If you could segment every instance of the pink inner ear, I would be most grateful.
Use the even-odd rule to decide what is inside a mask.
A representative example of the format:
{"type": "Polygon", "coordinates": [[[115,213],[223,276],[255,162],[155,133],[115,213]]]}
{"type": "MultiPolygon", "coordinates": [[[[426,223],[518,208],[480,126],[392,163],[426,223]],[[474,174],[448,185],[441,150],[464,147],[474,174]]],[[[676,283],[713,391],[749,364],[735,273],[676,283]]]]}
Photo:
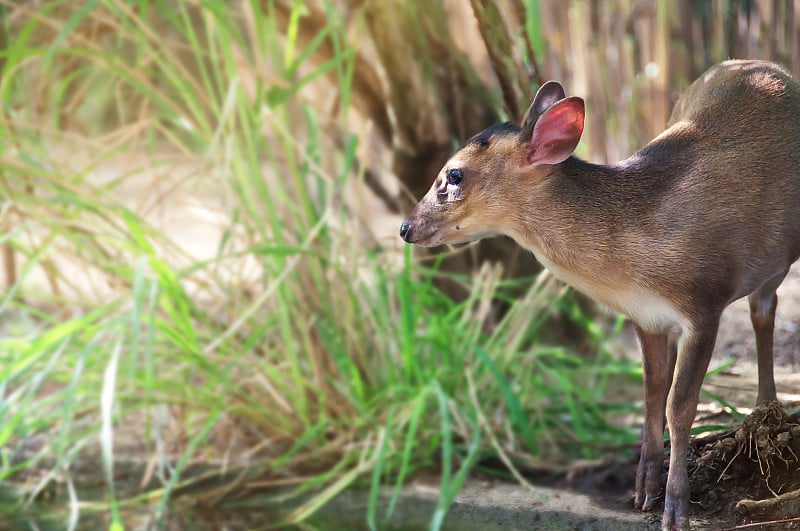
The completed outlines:
{"type": "Polygon", "coordinates": [[[581,98],[573,97],[558,101],[540,116],[534,127],[530,142],[527,160],[531,164],[556,164],[564,161],[573,153],[579,142],[583,131],[585,114],[584,103],[581,98]]]}

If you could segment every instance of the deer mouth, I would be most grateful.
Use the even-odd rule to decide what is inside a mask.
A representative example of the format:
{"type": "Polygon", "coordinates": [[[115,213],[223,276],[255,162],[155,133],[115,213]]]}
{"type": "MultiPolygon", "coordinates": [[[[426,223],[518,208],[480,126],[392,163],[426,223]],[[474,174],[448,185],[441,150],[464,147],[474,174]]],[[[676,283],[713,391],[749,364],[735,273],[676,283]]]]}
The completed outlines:
{"type": "Polygon", "coordinates": [[[420,229],[425,229],[418,224],[414,223],[409,219],[402,223],[400,229],[400,235],[402,239],[408,243],[427,247],[437,246],[442,244],[437,240],[441,239],[438,231],[434,231],[427,234],[425,233],[420,234],[420,229]]]}
{"type": "Polygon", "coordinates": [[[431,247],[443,244],[437,240],[439,240],[437,233],[433,233],[435,234],[419,236],[415,234],[403,239],[408,243],[425,247],[431,247]]]}
{"type": "Polygon", "coordinates": [[[442,244],[440,242],[434,241],[436,234],[434,234],[429,236],[421,238],[416,239],[408,242],[410,243],[424,247],[432,247],[437,246],[442,244]]]}

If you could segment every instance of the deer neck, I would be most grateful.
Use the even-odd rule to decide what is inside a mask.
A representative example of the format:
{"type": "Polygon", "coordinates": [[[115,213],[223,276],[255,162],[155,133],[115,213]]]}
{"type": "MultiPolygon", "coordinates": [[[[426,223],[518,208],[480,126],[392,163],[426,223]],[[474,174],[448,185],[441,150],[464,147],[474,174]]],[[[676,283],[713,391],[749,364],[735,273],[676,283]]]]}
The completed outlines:
{"type": "Polygon", "coordinates": [[[560,164],[551,166],[545,175],[535,178],[529,194],[518,194],[521,208],[508,209],[515,217],[509,225],[509,235],[519,243],[533,252],[541,262],[559,269],[580,269],[595,267],[608,260],[609,250],[625,236],[625,225],[623,216],[625,205],[625,182],[631,179],[627,163],[611,166],[595,165],[572,157],[560,164]]]}
{"type": "Polygon", "coordinates": [[[679,169],[674,162],[644,153],[639,153],[628,159],[610,166],[596,165],[573,158],[550,168],[547,174],[534,180],[531,192],[522,199],[521,215],[511,223],[510,236],[535,254],[540,263],[561,280],[611,308],[635,318],[647,328],[658,329],[679,325],[685,320],[667,299],[658,280],[651,275],[655,265],[653,238],[661,237],[653,214],[659,202],[658,198],[674,184],[674,176],[679,169]]]}

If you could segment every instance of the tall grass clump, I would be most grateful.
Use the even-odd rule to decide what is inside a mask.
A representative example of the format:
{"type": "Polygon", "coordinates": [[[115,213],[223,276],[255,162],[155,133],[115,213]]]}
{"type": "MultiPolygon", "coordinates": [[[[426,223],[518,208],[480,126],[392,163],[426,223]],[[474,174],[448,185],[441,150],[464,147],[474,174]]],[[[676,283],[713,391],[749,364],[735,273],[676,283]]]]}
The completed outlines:
{"type": "MultiPolygon", "coordinates": [[[[53,488],[66,494],[72,528],[86,511],[103,511],[118,528],[130,503],[148,504],[152,519],[164,518],[176,493],[210,476],[231,479],[204,491],[202,500],[215,502],[258,489],[305,501],[281,517],[297,522],[358,480],[372,487],[366,519],[376,526],[379,486],[399,487],[413,472],[429,467],[441,473],[441,496],[431,524],[437,526],[471,468],[496,455],[512,467],[532,454],[559,460],[631,436],[610,425],[602,384],[624,365],[591,366],[562,347],[544,347],[537,339],[562,294],[546,276],[520,281],[502,280],[500,268],[487,265],[473,276],[443,272],[434,261],[418,265],[408,249],[374,237],[375,213],[360,198],[369,143],[355,132],[351,102],[361,18],[326,1],[315,5],[325,13],[323,29],[307,42],[297,38],[308,11],[303,2],[152,1],[0,2],[5,43],[0,58],[0,179],[3,195],[1,240],[7,286],[0,301],[3,333],[0,343],[0,480],[17,490],[25,504],[53,488]],[[436,287],[442,277],[465,287],[468,297],[455,302],[436,287]],[[99,501],[89,486],[100,479],[105,485],[99,501]],[[510,286],[522,294],[516,301],[502,300],[510,286]],[[499,318],[495,302],[512,303],[499,318]]],[[[590,337],[603,334],[585,322],[590,337]]]]}

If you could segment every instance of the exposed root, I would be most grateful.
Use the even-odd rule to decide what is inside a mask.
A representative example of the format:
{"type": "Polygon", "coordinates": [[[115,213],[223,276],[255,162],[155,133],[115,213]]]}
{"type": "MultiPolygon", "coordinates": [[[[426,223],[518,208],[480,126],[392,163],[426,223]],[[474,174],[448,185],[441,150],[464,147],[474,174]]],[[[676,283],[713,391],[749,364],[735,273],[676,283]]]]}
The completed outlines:
{"type": "Polygon", "coordinates": [[[746,519],[779,519],[798,516],[800,512],[800,425],[790,419],[779,402],[771,402],[756,408],[736,430],[708,439],[698,439],[693,444],[691,474],[692,496],[710,509],[715,506],[728,511],[735,500],[742,500],[735,506],[746,519]]]}
{"type": "Polygon", "coordinates": [[[795,517],[800,514],[800,489],[788,492],[775,498],[771,498],[762,500],[752,500],[748,499],[742,500],[737,503],[736,508],[742,515],[750,520],[755,520],[759,521],[783,519],[795,517]]]}

